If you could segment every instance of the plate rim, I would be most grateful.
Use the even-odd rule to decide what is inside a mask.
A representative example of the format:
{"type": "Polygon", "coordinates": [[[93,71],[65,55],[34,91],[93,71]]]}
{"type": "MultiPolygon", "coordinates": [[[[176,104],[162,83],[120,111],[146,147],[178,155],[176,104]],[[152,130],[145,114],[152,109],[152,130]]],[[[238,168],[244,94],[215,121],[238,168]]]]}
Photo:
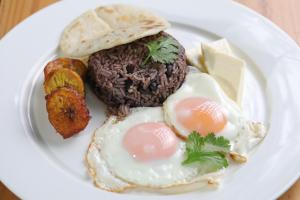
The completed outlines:
{"type": "MultiPolygon", "coordinates": [[[[0,49],[1,51],[2,44],[11,37],[13,37],[10,35],[16,34],[18,30],[19,31],[20,27],[30,24],[35,19],[40,15],[49,12],[52,8],[60,6],[62,6],[67,3],[62,1],[61,2],[57,2],[35,13],[29,17],[24,20],[16,26],[13,29],[3,36],[0,42],[0,49]]],[[[275,30],[279,32],[287,39],[289,40],[290,45],[295,46],[292,48],[299,48],[296,42],[286,33],[268,19],[260,15],[254,11],[236,2],[230,2],[232,1],[223,4],[231,4],[236,6],[240,6],[241,9],[247,10],[248,13],[252,13],[250,14],[253,15],[262,19],[275,30]]],[[[13,181],[8,181],[8,178],[2,178],[6,176],[2,174],[1,179],[1,180],[5,180],[2,182],[17,195],[21,197],[24,197],[17,191],[16,191],[14,186],[13,185],[13,181]]],[[[297,180],[300,175],[300,169],[298,173],[298,174],[285,185],[286,186],[282,188],[282,190],[277,192],[273,197],[277,197],[297,180]]],[[[0,113],[1,118],[3,117],[0,113]]]]}

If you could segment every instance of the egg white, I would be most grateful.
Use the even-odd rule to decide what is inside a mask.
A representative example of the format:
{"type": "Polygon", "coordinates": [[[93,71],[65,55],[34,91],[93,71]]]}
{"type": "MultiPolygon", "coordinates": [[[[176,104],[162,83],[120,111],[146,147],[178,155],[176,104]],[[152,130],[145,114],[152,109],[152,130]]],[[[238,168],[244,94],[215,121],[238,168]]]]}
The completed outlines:
{"type": "Polygon", "coordinates": [[[136,187],[134,186],[136,185],[131,184],[120,179],[114,176],[110,171],[105,161],[101,155],[101,149],[99,145],[104,141],[97,141],[97,142],[93,139],[92,143],[89,146],[86,156],[86,161],[89,174],[93,179],[94,181],[95,186],[96,186],[102,189],[113,192],[121,192],[127,189],[136,187]]]}
{"type": "Polygon", "coordinates": [[[141,108],[134,111],[122,121],[108,124],[97,131],[95,137],[95,141],[104,141],[101,145],[101,155],[106,162],[110,170],[114,175],[127,182],[141,186],[160,187],[167,187],[171,185],[183,183],[197,175],[197,170],[198,169],[184,166],[180,163],[184,160],[185,143],[181,141],[179,143],[176,152],[170,157],[166,159],[142,162],[133,158],[123,146],[122,142],[124,136],[129,129],[137,124],[151,122],[164,122],[162,107],[158,107],[154,108],[141,108]]]}

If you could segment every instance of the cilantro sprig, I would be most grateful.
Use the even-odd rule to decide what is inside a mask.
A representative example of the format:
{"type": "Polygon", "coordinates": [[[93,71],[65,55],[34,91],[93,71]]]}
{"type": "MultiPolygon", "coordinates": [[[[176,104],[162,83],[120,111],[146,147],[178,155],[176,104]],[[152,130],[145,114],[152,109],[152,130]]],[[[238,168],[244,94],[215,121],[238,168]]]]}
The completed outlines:
{"type": "Polygon", "coordinates": [[[194,163],[198,164],[201,169],[203,173],[207,173],[216,171],[220,169],[228,167],[228,162],[226,156],[230,149],[230,144],[229,140],[228,140],[223,137],[217,137],[212,133],[211,133],[204,137],[194,130],[188,137],[186,144],[186,159],[181,164],[186,165],[194,163]]]}
{"type": "Polygon", "coordinates": [[[156,40],[150,42],[146,44],[145,44],[148,49],[148,54],[144,61],[143,60],[142,66],[146,66],[144,65],[149,61],[150,57],[154,62],[159,62],[165,64],[172,63],[177,57],[179,53],[179,49],[178,44],[173,38],[167,37],[161,37],[156,40]]]}

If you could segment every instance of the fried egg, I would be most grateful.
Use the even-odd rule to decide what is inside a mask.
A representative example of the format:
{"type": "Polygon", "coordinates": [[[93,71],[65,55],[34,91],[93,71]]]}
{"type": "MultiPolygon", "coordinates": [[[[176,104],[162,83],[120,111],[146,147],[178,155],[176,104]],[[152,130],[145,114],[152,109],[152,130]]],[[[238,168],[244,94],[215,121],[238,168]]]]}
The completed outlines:
{"type": "Polygon", "coordinates": [[[185,138],[193,131],[198,131],[203,137],[212,132],[217,136],[223,136],[230,141],[231,147],[229,156],[236,162],[247,162],[247,153],[265,137],[266,130],[262,124],[247,120],[241,110],[233,101],[229,99],[215,80],[209,75],[201,72],[192,67],[182,86],[164,102],[163,107],[151,107],[134,108],[126,118],[120,121],[115,116],[111,116],[95,133],[86,155],[88,170],[93,179],[96,186],[109,191],[120,192],[130,189],[136,189],[143,188],[143,190],[167,193],[177,193],[189,191],[206,186],[217,186],[219,178],[224,175],[224,169],[205,175],[200,166],[190,165],[182,165],[185,155],[185,138]]]}
{"type": "Polygon", "coordinates": [[[166,123],[182,138],[186,138],[193,131],[198,131],[203,137],[210,133],[214,133],[217,136],[222,136],[231,141],[232,151],[245,155],[249,151],[264,137],[265,131],[264,127],[261,123],[257,123],[249,121],[245,118],[243,113],[234,101],[232,101],[223,91],[214,78],[207,74],[201,72],[194,68],[191,68],[190,72],[187,74],[186,79],[180,89],[170,96],[168,97],[163,106],[166,123]]]}
{"type": "Polygon", "coordinates": [[[161,107],[154,107],[150,108],[143,108],[133,109],[131,113],[122,121],[117,121],[116,117],[111,117],[96,131],[92,142],[88,150],[86,157],[90,174],[93,178],[96,185],[101,188],[106,190],[119,192],[129,188],[141,187],[145,188],[164,189],[168,188],[167,192],[171,192],[170,188],[176,187],[180,193],[178,186],[194,183],[199,183],[203,186],[213,182],[220,172],[202,176],[199,171],[199,167],[187,166],[181,165],[185,155],[185,142],[178,138],[171,128],[164,123],[164,115],[161,107]]]}

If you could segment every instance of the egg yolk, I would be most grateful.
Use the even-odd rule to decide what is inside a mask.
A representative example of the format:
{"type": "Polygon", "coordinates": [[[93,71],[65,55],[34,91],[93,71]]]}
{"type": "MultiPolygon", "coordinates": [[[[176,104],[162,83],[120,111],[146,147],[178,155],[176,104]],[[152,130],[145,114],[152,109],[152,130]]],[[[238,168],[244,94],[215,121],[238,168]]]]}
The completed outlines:
{"type": "Polygon", "coordinates": [[[154,123],[143,123],[136,125],[128,130],[125,135],[123,139],[123,145],[127,151],[131,154],[134,159],[141,161],[148,161],[162,159],[167,158],[173,155],[176,151],[178,144],[178,139],[172,130],[167,126],[163,123],[159,122],[160,123],[154,123]]]}
{"type": "Polygon", "coordinates": [[[198,131],[201,135],[205,136],[210,133],[217,133],[221,131],[225,126],[227,122],[227,119],[223,112],[222,107],[217,103],[206,98],[198,97],[194,97],[192,98],[188,98],[181,101],[176,105],[175,109],[176,117],[178,121],[182,126],[190,131],[198,131]]]}

